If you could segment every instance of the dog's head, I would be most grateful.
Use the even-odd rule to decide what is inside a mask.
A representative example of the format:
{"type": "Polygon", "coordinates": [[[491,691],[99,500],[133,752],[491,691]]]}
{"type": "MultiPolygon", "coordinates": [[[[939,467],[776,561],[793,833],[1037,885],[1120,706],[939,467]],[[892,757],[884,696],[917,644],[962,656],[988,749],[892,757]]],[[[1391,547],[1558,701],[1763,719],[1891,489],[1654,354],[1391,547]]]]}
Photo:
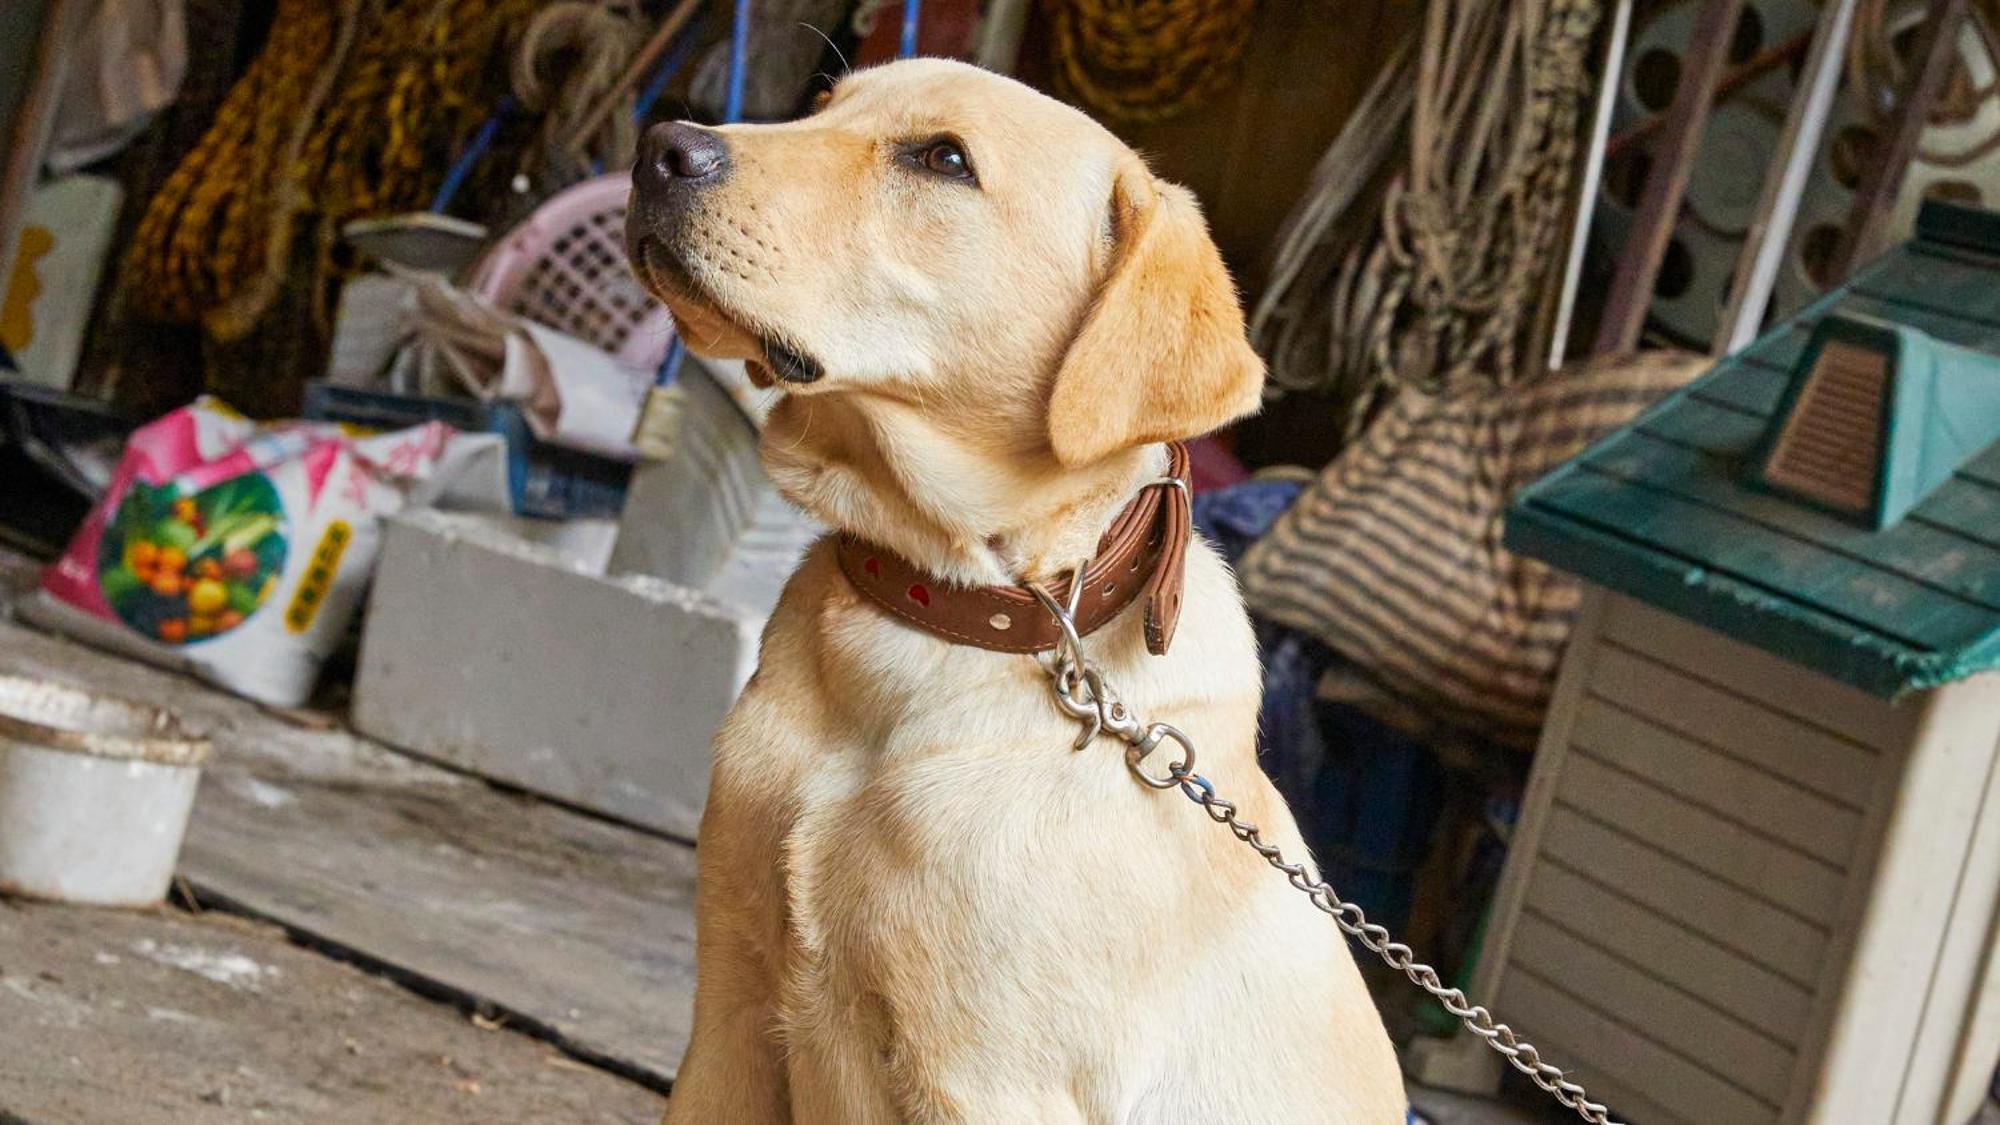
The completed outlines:
{"type": "MultiPolygon", "coordinates": [[[[1150,444],[1205,433],[1255,408],[1264,368],[1247,344],[1234,289],[1190,193],[1155,179],[1138,156],[1085,115],[1003,77],[946,60],[915,60],[857,72],[843,79],[810,117],[782,125],[656,126],[643,138],[627,238],[637,273],[671,308],[690,348],[702,354],[748,360],[753,376],[787,391],[766,434],[767,463],[793,455],[817,463],[889,458],[898,472],[952,476],[972,457],[1015,478],[1083,469],[1150,444]]],[[[852,526],[853,518],[825,495],[803,497],[802,464],[774,464],[781,486],[831,522],[852,526]]]]}

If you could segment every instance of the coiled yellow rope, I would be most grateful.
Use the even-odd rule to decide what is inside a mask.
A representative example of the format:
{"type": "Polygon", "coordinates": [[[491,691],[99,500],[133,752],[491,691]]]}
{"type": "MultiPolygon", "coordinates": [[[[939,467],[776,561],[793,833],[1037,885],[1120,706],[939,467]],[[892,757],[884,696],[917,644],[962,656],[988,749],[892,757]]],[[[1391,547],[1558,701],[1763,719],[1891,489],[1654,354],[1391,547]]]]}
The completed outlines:
{"type": "Polygon", "coordinates": [[[323,69],[337,69],[342,42],[351,44],[354,4],[334,5],[318,0],[280,0],[264,49],[225,97],[210,128],[154,196],[138,227],[126,264],[126,283],[135,309],[154,319],[189,321],[237,296],[263,264],[250,250],[263,248],[273,201],[282,182],[296,177],[297,167],[287,167],[283,157],[309,122],[314,81],[323,69]]]}
{"type": "Polygon", "coordinates": [[[1249,37],[1257,0],[1049,0],[1058,82],[1063,92],[1104,117],[1122,121],[1153,122],[1181,114],[1229,83],[1249,37]]]}
{"type": "Polygon", "coordinates": [[[492,57],[535,0],[280,0],[266,46],[226,98],[213,125],[147,206],[126,261],[125,286],[135,311],[154,320],[200,321],[212,339],[231,342],[255,330],[287,284],[304,279],[322,331],[339,269],[333,255],[340,225],[352,218],[411,210],[427,203],[459,139],[485,111],[506,72],[492,57]],[[312,252],[302,268],[297,260],[301,247],[312,252]]]}

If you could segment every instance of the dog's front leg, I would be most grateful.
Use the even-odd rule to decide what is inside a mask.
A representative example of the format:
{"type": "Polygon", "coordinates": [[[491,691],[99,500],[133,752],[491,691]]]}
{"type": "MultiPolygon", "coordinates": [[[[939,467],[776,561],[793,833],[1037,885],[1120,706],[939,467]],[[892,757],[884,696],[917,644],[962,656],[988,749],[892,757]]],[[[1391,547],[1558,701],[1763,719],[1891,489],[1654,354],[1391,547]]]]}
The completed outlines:
{"type": "Polygon", "coordinates": [[[780,910],[773,822],[752,788],[739,785],[729,759],[719,756],[697,851],[697,975],[692,1034],[669,1100],[664,1125],[788,1125],[791,1119],[783,1050],[778,1035],[776,947],[780,910]]]}
{"type": "Polygon", "coordinates": [[[783,1065],[773,1034],[773,997],[757,980],[762,972],[749,965],[729,966],[711,947],[702,957],[691,1041],[676,1078],[665,1116],[665,1125],[786,1125],[791,1119],[783,1065]]]}

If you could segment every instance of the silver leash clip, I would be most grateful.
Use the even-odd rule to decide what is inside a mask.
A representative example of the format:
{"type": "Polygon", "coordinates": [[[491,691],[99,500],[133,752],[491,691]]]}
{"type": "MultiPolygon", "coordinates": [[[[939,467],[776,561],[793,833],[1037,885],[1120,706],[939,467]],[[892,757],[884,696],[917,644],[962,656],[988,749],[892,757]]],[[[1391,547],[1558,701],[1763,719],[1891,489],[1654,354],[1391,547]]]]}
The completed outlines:
{"type": "MultiPolygon", "coordinates": [[[[1087,564],[1079,564],[1072,573],[1069,602],[1065,604],[1036,582],[1025,584],[1056,620],[1063,635],[1051,667],[1052,687],[1060,711],[1083,724],[1072,750],[1084,750],[1102,734],[1109,733],[1127,744],[1125,756],[1129,770],[1143,783],[1155,789],[1176,788],[1194,773],[1195,750],[1187,734],[1168,723],[1144,724],[1116,694],[1098,668],[1087,660],[1075,622],[1087,564]],[[1181,759],[1170,766],[1167,774],[1158,778],[1147,773],[1142,762],[1166,740],[1180,745],[1181,759]]],[[[1180,479],[1164,478],[1163,483],[1180,479]]]]}
{"type": "Polygon", "coordinates": [[[1076,624],[1085,582],[1087,560],[1072,570],[1068,602],[1064,604],[1039,583],[1023,583],[1057,621],[1063,637],[1055,652],[1052,670],[1054,691],[1061,711],[1085,724],[1071,749],[1080,751],[1088,746],[1105,728],[1105,708],[1099,705],[1105,690],[1101,676],[1089,665],[1076,624]]]}

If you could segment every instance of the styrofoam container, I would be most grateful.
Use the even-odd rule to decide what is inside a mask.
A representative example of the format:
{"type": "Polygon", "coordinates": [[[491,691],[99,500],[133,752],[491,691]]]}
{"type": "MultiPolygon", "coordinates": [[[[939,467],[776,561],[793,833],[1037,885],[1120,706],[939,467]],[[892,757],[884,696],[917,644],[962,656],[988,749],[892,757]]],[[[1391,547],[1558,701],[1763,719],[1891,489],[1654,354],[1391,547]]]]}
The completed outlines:
{"type": "Polygon", "coordinates": [[[27,677],[0,675],[0,893],[92,905],[145,906],[160,902],[168,889],[197,788],[201,766],[212,750],[207,741],[186,736],[173,716],[165,711],[27,677]]]}
{"type": "Polygon", "coordinates": [[[645,575],[607,575],[574,550],[524,537],[514,522],[478,514],[419,510],[385,520],[385,538],[361,645],[349,720],[362,734],[453,766],[674,835],[693,838],[706,801],[711,739],[754,668],[765,612],[645,575]]]}

